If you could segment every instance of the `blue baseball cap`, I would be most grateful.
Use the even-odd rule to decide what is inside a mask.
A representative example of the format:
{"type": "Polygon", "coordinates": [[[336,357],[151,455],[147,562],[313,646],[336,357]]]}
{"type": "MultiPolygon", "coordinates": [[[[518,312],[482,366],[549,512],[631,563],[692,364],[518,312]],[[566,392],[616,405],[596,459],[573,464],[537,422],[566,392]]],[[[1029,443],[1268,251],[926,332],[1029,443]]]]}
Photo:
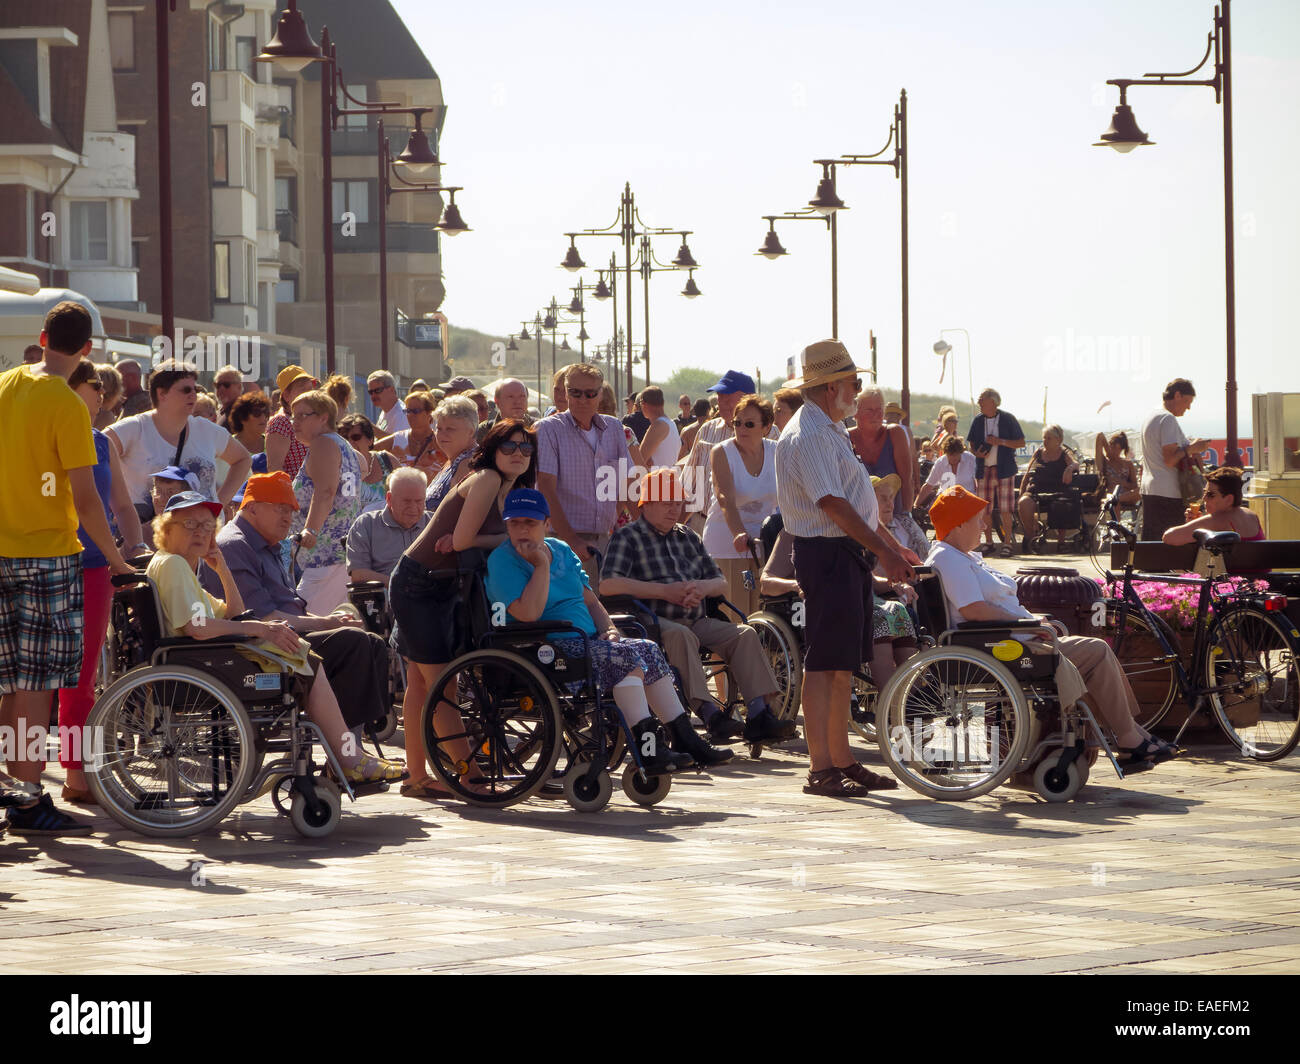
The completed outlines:
{"type": "Polygon", "coordinates": [[[186,483],[194,491],[198,491],[199,481],[197,475],[187,469],[174,465],[170,465],[161,470],[153,473],[151,477],[171,480],[186,483]]]}
{"type": "Polygon", "coordinates": [[[548,519],[550,515],[549,506],[543,494],[535,489],[517,489],[507,495],[502,513],[503,520],[515,518],[530,518],[538,520],[548,519]]]}
{"type": "Polygon", "coordinates": [[[184,491],[173,495],[168,501],[164,509],[164,513],[180,510],[199,505],[205,506],[215,517],[219,517],[223,511],[222,505],[207,498],[198,492],[190,491],[184,491]]]}
{"type": "Polygon", "coordinates": [[[752,377],[739,371],[729,370],[712,386],[705,391],[726,394],[742,393],[747,394],[756,394],[756,386],[752,377]]]}

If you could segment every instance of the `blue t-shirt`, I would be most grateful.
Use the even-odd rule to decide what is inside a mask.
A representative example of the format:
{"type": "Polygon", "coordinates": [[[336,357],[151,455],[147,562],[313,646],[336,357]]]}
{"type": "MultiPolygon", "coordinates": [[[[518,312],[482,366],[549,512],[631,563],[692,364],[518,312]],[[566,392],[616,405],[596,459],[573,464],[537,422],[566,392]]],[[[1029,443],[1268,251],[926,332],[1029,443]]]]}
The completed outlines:
{"type": "MultiPolygon", "coordinates": [[[[540,621],[566,621],[590,636],[596,635],[595,623],[583,599],[584,589],[589,587],[589,580],[577,556],[569,546],[560,539],[547,537],[545,541],[552,554],[548,597],[540,621]]],[[[521,596],[535,568],[517,553],[508,539],[489,555],[486,588],[491,604],[500,603],[507,607],[521,596]]]]}
{"type": "MultiPolygon", "coordinates": [[[[103,432],[92,428],[96,455],[96,464],[93,468],[93,478],[96,490],[105,511],[106,519],[111,521],[111,487],[110,442],[103,432]]],[[[82,559],[82,569],[106,567],[108,563],[104,555],[83,528],[79,525],[78,536],[84,548],[82,559]]]]}

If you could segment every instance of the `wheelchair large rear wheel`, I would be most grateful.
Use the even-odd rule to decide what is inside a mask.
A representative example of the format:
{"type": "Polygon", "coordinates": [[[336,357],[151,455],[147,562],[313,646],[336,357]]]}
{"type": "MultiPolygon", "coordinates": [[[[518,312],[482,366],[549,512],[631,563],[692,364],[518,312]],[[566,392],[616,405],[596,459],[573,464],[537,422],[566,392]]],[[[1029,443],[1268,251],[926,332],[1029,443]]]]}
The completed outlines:
{"type": "Polygon", "coordinates": [[[135,668],[108,687],[88,716],[86,732],[94,746],[84,758],[90,790],[103,809],[123,826],[155,837],[181,837],[199,833],[219,824],[244,797],[260,761],[249,716],[234,694],[216,678],[193,667],[169,666],[135,668]]]}
{"type": "Polygon", "coordinates": [[[551,776],[561,750],[562,721],[552,686],[536,666],[518,655],[498,650],[475,650],[452,661],[429,693],[420,722],[430,763],[435,773],[454,794],[473,804],[500,807],[520,802],[537,792],[551,776]],[[456,723],[447,726],[446,717],[455,718],[456,723]],[[441,727],[436,715],[445,716],[441,727]]]}
{"type": "Polygon", "coordinates": [[[759,611],[749,615],[746,623],[755,630],[777,683],[777,697],[769,707],[779,720],[793,720],[797,717],[800,704],[803,669],[802,654],[797,637],[788,623],[778,615],[765,611],[759,611]]]}
{"type": "Polygon", "coordinates": [[[888,765],[900,780],[917,792],[939,800],[964,800],[983,795],[1005,782],[1019,767],[1030,741],[1031,714],[1020,686],[1007,668],[991,656],[967,647],[943,646],[920,653],[901,664],[879,697],[877,715],[878,745],[888,765]]]}

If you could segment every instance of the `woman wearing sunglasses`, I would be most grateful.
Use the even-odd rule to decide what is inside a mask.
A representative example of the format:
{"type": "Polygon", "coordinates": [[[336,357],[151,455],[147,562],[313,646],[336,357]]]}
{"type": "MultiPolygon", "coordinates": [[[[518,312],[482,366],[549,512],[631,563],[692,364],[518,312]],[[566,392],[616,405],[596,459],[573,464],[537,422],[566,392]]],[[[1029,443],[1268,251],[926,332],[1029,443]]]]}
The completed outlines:
{"type": "Polygon", "coordinates": [[[434,475],[439,467],[438,448],[433,425],[433,414],[436,403],[429,393],[412,391],[406,398],[403,409],[410,427],[376,441],[375,449],[391,451],[403,464],[419,469],[428,476],[434,475]]]}
{"type": "Polygon", "coordinates": [[[1243,478],[1241,469],[1232,467],[1219,467],[1206,475],[1206,484],[1201,502],[1188,507],[1185,512],[1186,523],[1169,529],[1163,533],[1163,543],[1175,545],[1184,545],[1194,542],[1195,529],[1204,528],[1214,532],[1231,531],[1238,533],[1243,541],[1260,541],[1266,538],[1258,515],[1243,506],[1243,478]]]}
{"type": "MultiPolygon", "coordinates": [[[[507,538],[502,509],[505,497],[517,487],[532,487],[537,474],[536,432],[520,420],[505,419],[494,425],[470,460],[470,475],[446,495],[422,533],[400,559],[390,581],[390,603],[396,623],[393,640],[407,662],[407,687],[403,702],[403,719],[407,757],[413,777],[402,789],[403,795],[418,797],[449,797],[428,774],[419,716],[428,694],[445,667],[458,651],[453,604],[457,589],[458,552],[474,548],[489,552],[507,538]]],[[[438,710],[439,733],[446,734],[458,726],[455,709],[447,703],[438,710]]]]}
{"type": "MultiPolygon", "coordinates": [[[[105,430],[119,456],[128,492],[143,521],[153,518],[150,475],[173,464],[197,475],[200,493],[209,499],[227,505],[251,473],[252,458],[247,449],[224,428],[204,418],[192,416],[197,397],[197,370],[193,365],[173,360],[161,361],[149,376],[148,388],[154,409],[121,419],[105,430]],[[230,467],[223,480],[218,483],[216,460],[219,456],[230,467]]],[[[148,549],[142,544],[124,544],[124,553],[128,555],[148,549]]]]}
{"type": "Polygon", "coordinates": [[[756,582],[758,573],[750,552],[750,540],[757,539],[763,520],[777,510],[775,462],[776,441],[766,438],[773,420],[772,404],[756,395],[741,397],[732,416],[734,436],[714,446],[710,456],[713,491],[702,537],[705,548],[716,561],[728,583],[728,599],[738,608],[748,614],[757,608],[756,582]],[[746,569],[753,571],[754,590],[746,587],[743,575],[746,569]]]}
{"type": "Polygon", "coordinates": [[[341,436],[351,444],[362,458],[362,482],[359,488],[362,512],[381,509],[385,506],[388,477],[400,464],[397,458],[388,451],[375,449],[376,430],[374,425],[364,414],[350,414],[339,421],[338,430],[341,436]]]}

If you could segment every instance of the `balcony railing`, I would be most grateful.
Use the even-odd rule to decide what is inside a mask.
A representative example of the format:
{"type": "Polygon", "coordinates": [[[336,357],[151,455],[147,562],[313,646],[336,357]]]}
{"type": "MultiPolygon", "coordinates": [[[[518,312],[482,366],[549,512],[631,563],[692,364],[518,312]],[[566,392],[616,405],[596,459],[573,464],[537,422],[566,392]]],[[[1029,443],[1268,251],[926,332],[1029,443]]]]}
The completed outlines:
{"type": "Polygon", "coordinates": [[[434,319],[411,319],[399,308],[395,308],[394,336],[397,341],[410,347],[433,349],[441,351],[443,346],[441,321],[434,319]]]}
{"type": "MultiPolygon", "coordinates": [[[[372,122],[364,126],[340,128],[333,133],[332,146],[334,155],[375,155],[377,148],[377,128],[372,122]]],[[[413,127],[394,123],[385,123],[385,135],[389,142],[391,154],[395,157],[400,154],[405,147],[413,127]]],[[[436,132],[426,130],[432,148],[437,151],[436,132]]]]}
{"type": "MultiPolygon", "coordinates": [[[[439,232],[427,224],[388,222],[387,251],[395,253],[439,254],[439,232]]],[[[377,252],[379,247],[378,223],[355,223],[355,234],[343,236],[343,224],[335,225],[334,246],[336,252],[345,253],[377,252]]]]}
{"type": "Polygon", "coordinates": [[[280,240],[298,246],[297,219],[293,212],[285,210],[277,210],[275,215],[276,227],[280,240]]]}

